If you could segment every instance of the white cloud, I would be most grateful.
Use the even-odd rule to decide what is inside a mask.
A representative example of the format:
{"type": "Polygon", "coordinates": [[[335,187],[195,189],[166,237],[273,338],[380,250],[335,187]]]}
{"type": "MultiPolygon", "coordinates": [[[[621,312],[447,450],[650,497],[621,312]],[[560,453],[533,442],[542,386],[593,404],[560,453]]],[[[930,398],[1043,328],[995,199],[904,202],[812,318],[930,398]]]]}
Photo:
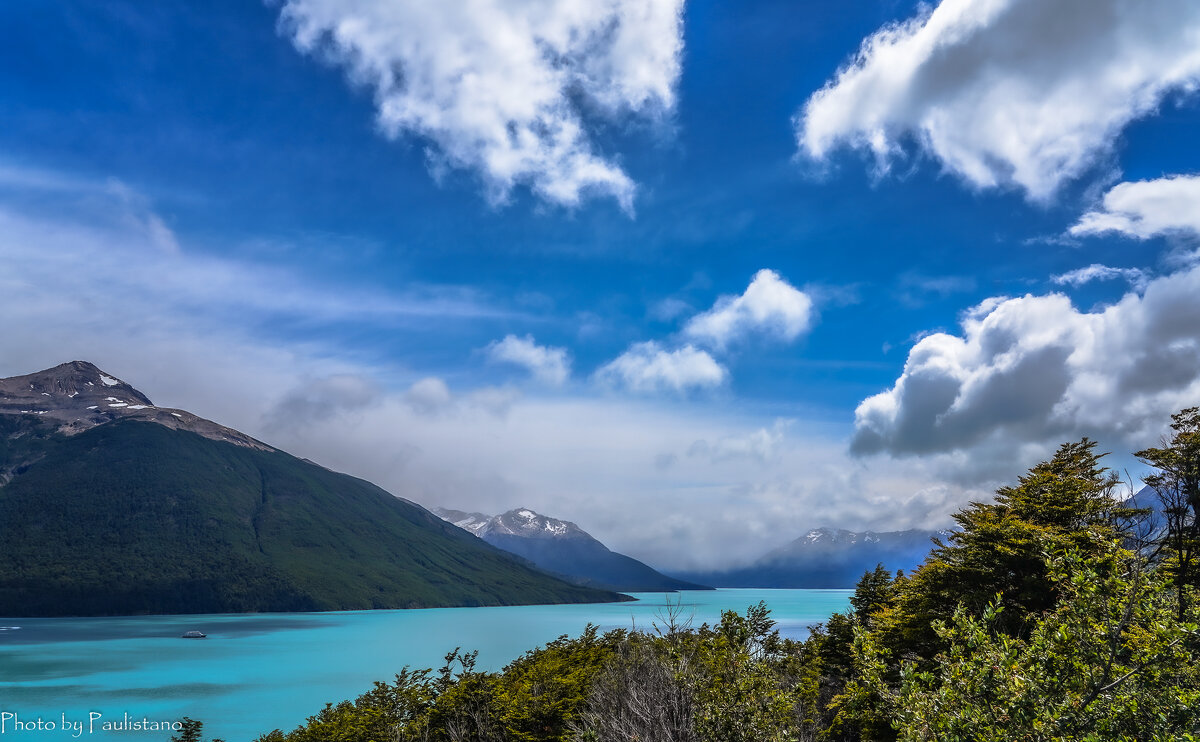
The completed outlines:
{"type": "Polygon", "coordinates": [[[446,382],[441,377],[431,376],[414,381],[399,397],[409,410],[423,417],[472,417],[482,413],[497,418],[504,418],[521,396],[517,390],[506,387],[483,386],[458,395],[453,393],[446,382]]]}
{"type": "Polygon", "coordinates": [[[664,350],[659,344],[651,341],[633,345],[624,353],[598,370],[596,376],[602,382],[622,386],[636,392],[647,393],[666,391],[681,393],[693,388],[714,387],[724,383],[728,372],[706,352],[690,345],[671,351],[664,350]]]}
{"type": "Polygon", "coordinates": [[[896,293],[898,299],[906,305],[917,307],[924,305],[934,298],[943,299],[954,294],[972,292],[976,287],[976,280],[970,276],[948,275],[926,275],[913,271],[907,271],[900,276],[896,293]]]}
{"type": "MultiPolygon", "coordinates": [[[[352,292],[274,265],[210,256],[198,251],[185,251],[145,197],[115,181],[99,184],[61,178],[65,193],[41,207],[40,212],[0,202],[0,252],[10,269],[0,276],[0,287],[7,278],[14,297],[55,286],[63,297],[80,304],[106,295],[122,299],[110,302],[114,307],[139,306],[127,312],[130,323],[146,323],[159,306],[190,307],[189,321],[227,319],[244,326],[256,319],[303,319],[306,323],[373,322],[385,326],[426,323],[429,318],[486,319],[514,318],[526,316],[491,305],[470,288],[459,286],[424,286],[402,293],[385,293],[357,287],[352,292]],[[76,213],[76,197],[89,205],[83,214],[76,213]]],[[[0,185],[5,173],[0,163],[0,185]]]]}
{"type": "Polygon", "coordinates": [[[126,225],[145,235],[150,244],[167,253],[176,254],[180,253],[180,246],[174,233],[157,213],[153,211],[148,200],[135,190],[115,179],[109,179],[106,190],[120,201],[121,207],[118,212],[126,225]]]}
{"type": "Polygon", "coordinates": [[[628,211],[636,186],[617,164],[595,152],[585,119],[592,113],[614,121],[633,114],[657,118],[673,109],[681,59],[683,0],[468,0],[464,2],[430,2],[426,0],[286,0],[281,12],[281,27],[300,51],[321,53],[347,69],[352,82],[374,89],[379,127],[389,138],[411,133],[431,141],[433,165],[478,171],[494,201],[504,201],[515,184],[526,184],[544,200],[574,206],[588,192],[614,196],[628,211]]]}
{"type": "Polygon", "coordinates": [[[944,167],[977,187],[1018,186],[1037,201],[1049,198],[1060,184],[1085,172],[1109,151],[1115,138],[1130,121],[1152,113],[1166,96],[1176,91],[1194,92],[1200,81],[1200,5],[1191,0],[963,0],[946,0],[908,21],[887,26],[865,40],[857,56],[807,102],[797,119],[797,137],[803,153],[821,159],[841,144],[871,151],[884,172],[910,136],[941,161],[944,167]]]}
{"type": "Polygon", "coordinates": [[[736,296],[721,296],[711,309],[690,319],[684,329],[685,335],[710,343],[718,348],[723,348],[729,343],[751,333],[758,332],[790,342],[811,328],[813,320],[813,301],[807,294],[793,287],[772,270],[764,269],[757,273],[743,294],[736,296]]]}
{"type": "Polygon", "coordinates": [[[453,397],[447,385],[442,379],[435,377],[427,377],[414,382],[404,395],[404,399],[413,410],[421,414],[430,415],[438,413],[449,407],[453,401],[453,397]]]}
{"type": "Polygon", "coordinates": [[[285,429],[297,426],[325,422],[339,413],[356,410],[378,401],[382,391],[373,381],[358,374],[342,373],[315,379],[307,379],[283,396],[267,414],[267,426],[273,429],[285,429]]]}
{"type": "Polygon", "coordinates": [[[463,407],[470,411],[482,411],[495,418],[504,418],[521,398],[520,392],[510,387],[485,386],[473,390],[464,397],[463,407]]]}
{"type": "Polygon", "coordinates": [[[789,421],[779,420],[770,428],[763,427],[745,434],[724,436],[711,443],[704,439],[696,440],[689,448],[687,452],[689,456],[705,457],[714,462],[719,462],[734,459],[753,459],[764,463],[774,459],[784,440],[784,435],[789,421]]]}
{"type": "Polygon", "coordinates": [[[1051,444],[1086,435],[1127,451],[1155,443],[1171,413],[1200,400],[1200,267],[1148,281],[1143,294],[1128,293],[1117,304],[1090,312],[1079,312],[1062,294],[990,300],[964,316],[961,335],[938,333],[925,337],[911,349],[903,373],[891,389],[862,401],[856,411],[852,449],[859,454],[883,452],[901,456],[961,452],[1001,461],[1027,463],[1030,449],[1044,459],[1051,444]]]}
{"type": "Polygon", "coordinates": [[[668,297],[657,302],[650,306],[648,310],[647,315],[651,318],[661,322],[669,322],[685,314],[688,314],[694,311],[691,305],[680,299],[672,297],[668,297]]]}
{"type": "Polygon", "coordinates": [[[1084,214],[1078,223],[1070,228],[1070,234],[1077,236],[1116,232],[1132,238],[1145,239],[1170,233],[1189,233],[1200,235],[1200,175],[1177,175],[1155,180],[1122,183],[1115,186],[1104,195],[1101,208],[1084,214]]]}
{"type": "Polygon", "coordinates": [[[531,336],[520,338],[510,334],[503,339],[489,345],[487,351],[489,358],[495,361],[509,363],[524,367],[538,380],[547,384],[560,387],[570,378],[571,361],[567,350],[563,348],[555,348],[537,345],[531,336]]]}
{"type": "Polygon", "coordinates": [[[1149,279],[1145,271],[1137,268],[1119,268],[1098,264],[1091,265],[1051,277],[1053,282],[1060,285],[1080,286],[1095,281],[1102,281],[1118,279],[1125,280],[1136,289],[1141,289],[1146,285],[1149,279]]]}

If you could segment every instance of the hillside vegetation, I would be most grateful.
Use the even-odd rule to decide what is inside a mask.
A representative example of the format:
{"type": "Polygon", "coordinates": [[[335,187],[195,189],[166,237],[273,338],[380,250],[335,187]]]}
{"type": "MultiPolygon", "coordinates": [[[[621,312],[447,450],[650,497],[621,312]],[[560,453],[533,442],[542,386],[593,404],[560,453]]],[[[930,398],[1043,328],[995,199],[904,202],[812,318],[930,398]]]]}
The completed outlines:
{"type": "Polygon", "coordinates": [[[259,742],[410,741],[748,742],[894,740],[1200,740],[1200,637],[1195,556],[1200,500],[1200,412],[1192,408],[1174,416],[1175,436],[1166,446],[1137,454],[1161,472],[1148,481],[1163,495],[1169,529],[1160,533],[1145,533],[1143,514],[1114,501],[1115,476],[1105,470],[1091,440],[1067,444],[986,503],[975,503],[955,515],[961,530],[950,536],[910,575],[871,570],[858,583],[848,612],[836,615],[801,642],[780,639],[765,605],[751,606],[745,615],[727,612],[716,626],[688,627],[667,616],[654,633],[588,631],[531,651],[495,674],[476,670],[473,655],[454,651],[440,670],[405,671],[354,700],[329,705],[292,732],[272,731],[259,742]]]}
{"type": "Polygon", "coordinates": [[[0,616],[104,615],[334,610],[610,601],[621,595],[571,585],[529,567],[420,508],[362,480],[322,468],[279,451],[246,447],[140,420],[116,420],[67,437],[34,416],[0,415],[0,522],[0,616]]]}

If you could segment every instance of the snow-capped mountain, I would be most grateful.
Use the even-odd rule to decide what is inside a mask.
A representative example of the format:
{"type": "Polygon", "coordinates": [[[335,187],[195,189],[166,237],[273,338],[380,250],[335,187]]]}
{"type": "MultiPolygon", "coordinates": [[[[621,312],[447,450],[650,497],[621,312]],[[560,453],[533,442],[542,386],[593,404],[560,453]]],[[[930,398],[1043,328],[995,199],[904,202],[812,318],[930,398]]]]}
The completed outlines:
{"type": "Polygon", "coordinates": [[[467,512],[442,508],[434,508],[433,512],[444,520],[452,523],[458,527],[480,536],[483,529],[491,519],[491,516],[476,512],[467,512]]]}
{"type": "Polygon", "coordinates": [[[902,531],[880,532],[869,531],[855,532],[842,529],[819,528],[811,530],[803,536],[781,548],[766,554],[761,561],[769,563],[780,562],[815,554],[835,554],[850,551],[877,551],[885,553],[911,552],[922,560],[932,547],[932,538],[944,539],[953,532],[947,530],[931,531],[916,529],[902,531]]]}
{"type": "Polygon", "coordinates": [[[578,583],[621,591],[638,592],[690,589],[706,589],[699,585],[669,577],[628,556],[613,552],[574,523],[545,516],[526,508],[519,508],[494,516],[479,513],[438,508],[433,511],[444,519],[474,534],[488,543],[529,560],[540,568],[578,583]]]}
{"type": "Polygon", "coordinates": [[[526,508],[518,508],[499,515],[490,517],[481,513],[439,509],[435,510],[436,514],[481,538],[490,535],[518,536],[526,538],[551,539],[594,539],[574,523],[544,516],[526,508]]]}
{"type": "Polygon", "coordinates": [[[911,530],[887,532],[856,532],[840,529],[816,528],[787,544],[766,554],[748,566],[727,571],[686,573],[683,577],[721,587],[800,588],[852,588],[863,573],[881,563],[890,570],[911,570],[923,561],[934,546],[933,538],[945,539],[950,531],[911,530]]]}
{"type": "Polygon", "coordinates": [[[153,422],[173,430],[186,430],[210,439],[265,451],[273,451],[271,447],[245,434],[210,421],[180,409],[159,407],[137,389],[86,361],[73,361],[39,372],[22,376],[0,379],[0,415],[36,415],[42,422],[53,424],[59,433],[74,435],[122,418],[153,422]]]}

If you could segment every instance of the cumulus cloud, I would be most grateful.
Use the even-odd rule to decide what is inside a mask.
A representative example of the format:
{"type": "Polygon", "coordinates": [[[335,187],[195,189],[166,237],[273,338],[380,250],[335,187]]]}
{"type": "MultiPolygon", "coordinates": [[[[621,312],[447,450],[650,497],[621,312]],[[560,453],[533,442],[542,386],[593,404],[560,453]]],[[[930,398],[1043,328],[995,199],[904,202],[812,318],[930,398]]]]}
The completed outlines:
{"type": "Polygon", "coordinates": [[[842,144],[871,151],[883,173],[911,137],[950,171],[977,187],[1017,186],[1037,201],[1049,198],[1062,182],[1081,175],[1109,151],[1115,138],[1130,121],[1151,113],[1169,93],[1194,91],[1200,82],[1200,6],[1191,0],[1161,0],[1150,4],[1136,0],[945,0],[910,20],[885,27],[866,39],[856,57],[808,101],[796,118],[799,148],[810,157],[821,159],[842,144]]]}
{"type": "Polygon", "coordinates": [[[751,333],[760,333],[785,341],[791,341],[810,329],[813,321],[813,302],[810,296],[787,283],[774,271],[765,268],[756,274],[743,294],[735,296],[721,296],[712,308],[689,319],[683,334],[720,348],[751,333]]]}
{"type": "Polygon", "coordinates": [[[542,346],[537,345],[531,336],[520,338],[511,334],[489,345],[487,351],[489,358],[494,361],[514,364],[526,368],[534,378],[546,384],[561,387],[570,377],[571,362],[567,349],[542,346]]]}
{"type": "Polygon", "coordinates": [[[1108,266],[1101,264],[1091,264],[1091,265],[1051,277],[1053,282],[1060,285],[1079,286],[1095,281],[1103,281],[1119,279],[1126,281],[1137,290],[1143,288],[1150,278],[1143,270],[1136,268],[1120,268],[1108,266]]]}
{"type": "Polygon", "coordinates": [[[898,456],[986,450],[1019,461],[1028,461],[1024,453],[1015,459],[1010,456],[1024,446],[1046,451],[1045,444],[1087,435],[1114,444],[1141,446],[1155,441],[1171,413],[1200,399],[1200,286],[1200,267],[1148,281],[1143,294],[1128,293],[1117,304],[1090,312],[1081,312],[1062,294],[988,300],[963,317],[961,335],[938,333],[923,338],[911,349],[903,373],[889,390],[862,401],[856,411],[852,451],[858,454],[885,452],[898,456]]]}
{"type": "Polygon", "coordinates": [[[613,160],[597,154],[586,124],[591,114],[614,121],[632,115],[659,117],[673,109],[681,59],[683,0],[472,0],[468,2],[430,2],[423,0],[286,0],[281,11],[281,27],[300,51],[320,54],[346,68],[351,81],[374,89],[379,127],[389,138],[411,133],[429,141],[434,168],[449,166],[479,172],[493,201],[504,201],[514,186],[523,183],[549,202],[573,206],[588,192],[612,196],[630,210],[636,186],[613,160]]]}
{"type": "Polygon", "coordinates": [[[1154,180],[1121,183],[1110,189],[1103,197],[1101,207],[1085,214],[1069,231],[1073,236],[1094,235],[1115,232],[1131,238],[1144,239],[1172,233],[1188,233],[1200,235],[1200,175],[1177,175],[1154,180]]]}
{"type": "Polygon", "coordinates": [[[646,393],[665,391],[680,393],[693,389],[718,386],[726,380],[727,371],[705,351],[690,345],[671,351],[663,349],[658,343],[651,341],[633,345],[624,353],[598,370],[596,376],[601,382],[624,387],[635,392],[646,393]]]}

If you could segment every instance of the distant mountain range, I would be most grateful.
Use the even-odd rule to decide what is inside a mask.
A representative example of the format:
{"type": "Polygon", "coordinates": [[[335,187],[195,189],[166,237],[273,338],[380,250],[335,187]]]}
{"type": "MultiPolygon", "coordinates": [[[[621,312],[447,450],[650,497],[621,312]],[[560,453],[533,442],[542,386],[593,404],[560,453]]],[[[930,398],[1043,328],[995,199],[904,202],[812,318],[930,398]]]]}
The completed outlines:
{"type": "Polygon", "coordinates": [[[934,546],[932,539],[948,537],[949,531],[910,530],[887,532],[857,532],[819,527],[782,547],[768,553],[748,566],[726,571],[680,572],[682,578],[720,587],[797,588],[852,588],[865,572],[881,563],[890,570],[911,570],[922,562],[934,546]]]}
{"type": "Polygon", "coordinates": [[[642,592],[710,589],[702,585],[666,576],[638,560],[612,551],[574,523],[544,516],[526,508],[518,508],[496,516],[437,508],[434,513],[492,545],[522,557],[540,568],[575,583],[619,591],[642,592]]]}
{"type": "Polygon", "coordinates": [[[624,596],[568,583],[544,573],[370,483],[294,457],[249,436],[181,410],[158,407],[132,386],[88,363],[76,361],[30,375],[0,379],[0,616],[41,616],[290,611],[614,601],[624,596]]]}
{"type": "MultiPolygon", "coordinates": [[[[882,532],[857,532],[827,528],[817,528],[784,546],[768,553],[747,566],[731,570],[677,572],[680,578],[720,587],[739,588],[852,588],[865,572],[880,563],[890,570],[911,571],[924,561],[934,547],[933,539],[945,540],[954,532],[947,530],[914,530],[882,532]]],[[[1165,527],[1165,521],[1157,494],[1151,487],[1144,487],[1124,503],[1125,507],[1150,510],[1141,522],[1142,536],[1149,536],[1165,527]]]]}

